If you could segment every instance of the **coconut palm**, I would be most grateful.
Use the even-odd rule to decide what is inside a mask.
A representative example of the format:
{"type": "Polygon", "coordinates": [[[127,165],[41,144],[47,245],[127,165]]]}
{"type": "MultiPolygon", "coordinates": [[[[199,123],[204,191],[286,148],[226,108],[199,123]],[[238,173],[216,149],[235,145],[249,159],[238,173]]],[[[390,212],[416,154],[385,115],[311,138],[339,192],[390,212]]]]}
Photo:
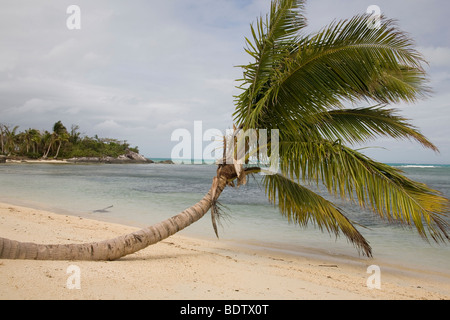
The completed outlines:
{"type": "Polygon", "coordinates": [[[71,127],[71,131],[69,137],[69,142],[73,144],[79,143],[78,142],[82,139],[80,138],[81,134],[78,130],[79,130],[79,126],[77,125],[72,125],[71,127]]]}
{"type": "Polygon", "coordinates": [[[387,105],[399,102],[413,102],[429,94],[422,57],[414,48],[411,40],[390,20],[383,18],[376,29],[367,15],[356,16],[349,20],[334,22],[313,35],[301,35],[306,23],[304,15],[304,0],[273,0],[269,14],[261,17],[251,26],[252,38],[247,40],[247,51],[254,61],[243,67],[242,92],[236,97],[234,119],[236,125],[231,139],[224,139],[224,161],[219,165],[210,190],[197,204],[175,216],[156,225],[114,239],[96,243],[68,245],[41,245],[24,243],[0,238],[1,258],[112,260],[134,252],[168,237],[200,219],[210,210],[214,229],[219,212],[217,201],[225,187],[247,183],[246,175],[266,171],[263,165],[251,166],[248,160],[265,148],[269,159],[279,156],[278,172],[269,171],[262,179],[268,199],[278,206],[283,216],[301,226],[312,224],[336,236],[343,235],[364,255],[373,256],[368,242],[340,208],[306,186],[304,182],[323,183],[330,193],[372,209],[374,213],[390,222],[399,222],[416,229],[423,238],[443,242],[449,240],[448,224],[444,221],[449,202],[437,191],[405,177],[400,170],[375,161],[353,148],[357,145],[380,136],[415,140],[426,148],[437,151],[435,146],[404,118],[387,105]],[[228,141],[243,142],[240,133],[262,128],[277,133],[264,144],[246,143],[243,154],[237,156],[235,149],[228,141]],[[370,104],[366,106],[355,106],[362,102],[370,104]]]}
{"type": "Polygon", "coordinates": [[[33,152],[36,152],[36,146],[39,141],[40,137],[40,135],[39,131],[35,129],[30,128],[26,130],[25,131],[22,136],[23,144],[26,150],[27,155],[28,154],[31,146],[33,148],[33,152]]]}
{"type": "Polygon", "coordinates": [[[65,142],[69,141],[70,136],[66,128],[62,123],[63,122],[59,121],[54,124],[53,129],[53,133],[55,137],[55,142],[58,142],[58,147],[55,155],[54,158],[55,159],[58,157],[59,153],[61,147],[63,142],[65,142]]]}
{"type": "Polygon", "coordinates": [[[31,140],[33,148],[33,153],[37,153],[38,152],[38,148],[42,138],[40,131],[36,129],[30,129],[31,131],[31,140]]]}
{"type": "Polygon", "coordinates": [[[41,141],[40,139],[43,156],[42,157],[43,159],[47,159],[49,153],[51,148],[52,148],[55,138],[54,134],[51,133],[46,130],[45,130],[41,137],[41,141]]]}
{"type": "Polygon", "coordinates": [[[17,148],[16,141],[18,137],[17,133],[16,133],[19,126],[14,126],[12,129],[8,126],[4,126],[3,131],[4,129],[4,134],[6,139],[5,146],[5,153],[9,156],[13,154],[15,152],[17,148]]]}
{"type": "Polygon", "coordinates": [[[59,153],[61,147],[63,142],[69,141],[69,133],[68,133],[66,128],[62,123],[61,121],[57,121],[53,126],[53,131],[51,134],[46,131],[42,137],[42,139],[44,142],[45,146],[47,149],[43,155],[43,159],[47,159],[48,156],[55,143],[59,143],[54,157],[55,160],[58,157],[59,153]]]}

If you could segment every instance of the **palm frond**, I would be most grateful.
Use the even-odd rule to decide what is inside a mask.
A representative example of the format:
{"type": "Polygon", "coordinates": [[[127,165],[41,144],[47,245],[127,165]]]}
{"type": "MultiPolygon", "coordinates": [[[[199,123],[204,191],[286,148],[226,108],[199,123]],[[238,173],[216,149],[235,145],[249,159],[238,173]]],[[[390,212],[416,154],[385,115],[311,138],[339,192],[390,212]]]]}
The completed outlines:
{"type": "Polygon", "coordinates": [[[321,136],[329,140],[335,141],[339,139],[353,144],[358,143],[362,143],[380,136],[385,136],[397,139],[408,139],[417,141],[424,147],[432,149],[434,151],[438,152],[438,148],[419,132],[417,128],[408,122],[408,120],[398,114],[396,110],[387,108],[383,106],[378,105],[371,107],[348,109],[333,110],[325,112],[323,118],[315,123],[311,124],[311,130],[318,130],[321,136]]]}
{"type": "Polygon", "coordinates": [[[383,19],[380,28],[371,29],[367,27],[370,16],[362,15],[354,18],[333,23],[315,35],[298,39],[296,49],[284,58],[283,64],[272,72],[270,79],[270,86],[264,89],[253,87],[254,92],[258,93],[258,100],[254,102],[254,106],[247,116],[240,113],[236,119],[250,127],[259,125],[258,121],[269,113],[279,113],[283,121],[300,121],[306,117],[313,118],[330,109],[343,108],[346,101],[355,102],[368,99],[380,103],[386,103],[403,101],[412,102],[427,95],[426,77],[422,66],[424,59],[413,47],[412,41],[396,26],[394,21],[383,19]]]}
{"type": "Polygon", "coordinates": [[[352,222],[343,214],[343,212],[332,203],[305,187],[286,177],[279,174],[269,175],[264,176],[263,181],[266,193],[270,201],[277,204],[283,216],[287,217],[288,221],[293,222],[301,226],[306,226],[311,223],[315,224],[321,231],[325,230],[329,233],[334,233],[337,237],[341,233],[345,235],[349,241],[355,245],[365,256],[372,257],[370,245],[354,226],[352,222]]]}
{"type": "Polygon", "coordinates": [[[259,102],[259,92],[264,91],[269,86],[268,83],[272,77],[274,72],[280,67],[282,60],[294,50],[296,44],[292,40],[296,38],[300,30],[306,26],[306,20],[302,14],[304,7],[304,0],[277,0],[272,2],[270,12],[266,17],[261,16],[256,23],[256,28],[251,24],[252,40],[246,39],[247,47],[246,52],[252,56],[255,60],[254,62],[244,66],[239,66],[244,69],[244,79],[242,79],[240,87],[245,90],[241,95],[237,97],[239,109],[235,113],[236,119],[242,119],[247,115],[249,115],[256,104],[260,107],[264,105],[264,101],[259,102]]]}
{"type": "MultiPolygon", "coordinates": [[[[419,52],[413,48],[413,43],[404,32],[400,31],[393,20],[383,19],[380,28],[367,28],[370,17],[366,15],[360,15],[348,20],[335,22],[310,38],[303,39],[299,44],[297,54],[291,65],[281,76],[278,80],[277,90],[298,92],[292,89],[303,89],[298,84],[307,85],[306,89],[312,89],[308,96],[312,97],[318,95],[328,101],[332,107],[341,99],[353,101],[369,98],[381,103],[396,102],[400,99],[408,101],[415,101],[418,97],[409,90],[398,89],[389,91],[390,97],[375,95],[371,90],[377,80],[384,79],[387,74],[397,73],[399,81],[401,81],[401,75],[411,73],[418,75],[425,76],[422,65],[425,61],[419,52]]],[[[408,80],[421,81],[421,77],[410,78],[404,77],[408,80]]],[[[422,95],[422,91],[416,93],[422,95]]]]}
{"type": "Polygon", "coordinates": [[[303,1],[273,0],[270,14],[259,19],[251,28],[253,39],[247,41],[247,50],[255,61],[243,67],[244,74],[240,87],[242,91],[235,99],[234,121],[241,130],[266,128],[279,130],[279,150],[281,175],[269,175],[263,178],[269,198],[278,203],[283,214],[291,220],[304,226],[311,220],[322,229],[335,234],[342,232],[369,254],[365,241],[338,208],[296,182],[305,181],[323,183],[329,192],[372,209],[377,215],[390,221],[398,221],[417,230],[424,239],[432,238],[437,242],[449,240],[448,223],[444,220],[449,210],[449,201],[438,192],[421,183],[410,180],[399,170],[375,161],[344,145],[361,143],[381,136],[413,140],[437,152],[438,148],[395,110],[387,107],[391,103],[414,102],[429,95],[428,79],[422,65],[427,62],[415,48],[412,39],[396,25],[395,21],[382,17],[378,28],[370,28],[371,15],[358,15],[350,19],[333,22],[315,34],[304,36],[299,33],[305,24],[303,1]],[[356,104],[361,102],[376,106],[360,108],[348,108],[349,104],[356,104]]]}
{"type": "Polygon", "coordinates": [[[425,239],[431,238],[437,242],[450,240],[448,233],[448,224],[444,219],[449,211],[449,201],[441,193],[421,183],[412,180],[404,176],[400,170],[385,164],[377,162],[358,152],[340,144],[324,140],[320,141],[280,141],[280,163],[283,174],[288,175],[300,180],[322,182],[330,192],[343,198],[356,202],[363,207],[369,207],[381,217],[391,221],[395,220],[411,227],[415,227],[420,235],[425,239]]]}
{"type": "Polygon", "coordinates": [[[368,92],[370,92],[370,96],[374,97],[374,100],[385,103],[406,101],[409,102],[414,102],[419,98],[426,98],[431,94],[432,90],[427,84],[428,80],[425,75],[425,72],[421,69],[413,67],[402,66],[398,69],[389,69],[387,68],[378,74],[374,75],[367,87],[368,92]]]}

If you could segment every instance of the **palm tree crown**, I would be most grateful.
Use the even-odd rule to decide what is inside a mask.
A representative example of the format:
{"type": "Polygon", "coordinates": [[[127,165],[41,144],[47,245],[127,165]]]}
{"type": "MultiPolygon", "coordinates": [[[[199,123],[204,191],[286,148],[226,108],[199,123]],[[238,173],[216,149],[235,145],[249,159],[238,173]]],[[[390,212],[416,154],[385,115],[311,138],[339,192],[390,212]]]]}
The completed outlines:
{"type": "Polygon", "coordinates": [[[448,225],[444,219],[449,202],[437,191],[403,176],[400,170],[372,160],[352,147],[380,136],[411,139],[432,150],[439,151],[435,146],[395,110],[388,107],[389,103],[412,102],[429,95],[426,74],[422,66],[425,62],[420,53],[415,50],[411,39],[397,27],[394,21],[382,17],[379,28],[369,28],[370,19],[369,15],[360,15],[347,20],[333,22],[314,35],[302,35],[306,20],[304,16],[304,0],[273,0],[269,14],[261,17],[251,27],[252,39],[246,39],[247,51],[255,61],[243,66],[243,77],[240,81],[242,92],[236,97],[234,117],[238,130],[265,128],[279,130],[279,157],[280,169],[278,173],[264,176],[263,181],[268,198],[277,205],[284,216],[301,225],[313,223],[322,229],[337,235],[342,233],[365,255],[372,256],[371,247],[354,225],[337,206],[304,186],[300,182],[322,182],[330,193],[355,202],[364,207],[369,207],[381,217],[414,226],[422,237],[442,241],[449,240],[448,225]],[[370,104],[363,107],[354,106],[362,102],[370,104]]]}

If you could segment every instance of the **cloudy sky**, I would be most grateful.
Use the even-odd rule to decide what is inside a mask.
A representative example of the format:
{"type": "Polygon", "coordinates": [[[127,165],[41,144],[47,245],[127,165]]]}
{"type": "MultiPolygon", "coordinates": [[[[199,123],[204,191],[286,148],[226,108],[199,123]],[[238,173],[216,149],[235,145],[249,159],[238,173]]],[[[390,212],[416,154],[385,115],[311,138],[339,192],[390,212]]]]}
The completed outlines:
{"type": "MultiPolygon", "coordinates": [[[[122,139],[140,147],[141,153],[148,157],[170,157],[171,150],[177,143],[171,141],[171,133],[176,129],[185,128],[193,132],[194,121],[203,121],[203,130],[213,128],[224,131],[232,126],[233,96],[238,93],[235,80],[241,77],[242,71],[235,66],[245,64],[251,61],[244,51],[244,37],[249,36],[249,25],[262,13],[267,13],[270,0],[170,0],[162,1],[36,0],[32,1],[10,0],[2,2],[0,14],[0,123],[20,126],[20,130],[31,128],[51,130],[53,124],[60,119],[69,129],[72,124],[80,125],[80,131],[87,135],[122,139]],[[81,10],[81,29],[70,30],[65,23],[68,18],[67,7],[77,4],[81,10]]],[[[369,5],[377,5],[387,17],[397,19],[401,28],[409,33],[429,62],[427,69],[434,92],[432,97],[412,105],[397,105],[403,115],[410,119],[441,151],[438,155],[414,143],[380,139],[369,144],[377,148],[365,150],[368,155],[385,162],[432,163],[450,163],[450,22],[448,18],[450,2],[443,0],[377,0],[373,1],[349,0],[312,0],[307,3],[308,32],[316,31],[333,20],[347,18],[366,11],[369,5]]]]}

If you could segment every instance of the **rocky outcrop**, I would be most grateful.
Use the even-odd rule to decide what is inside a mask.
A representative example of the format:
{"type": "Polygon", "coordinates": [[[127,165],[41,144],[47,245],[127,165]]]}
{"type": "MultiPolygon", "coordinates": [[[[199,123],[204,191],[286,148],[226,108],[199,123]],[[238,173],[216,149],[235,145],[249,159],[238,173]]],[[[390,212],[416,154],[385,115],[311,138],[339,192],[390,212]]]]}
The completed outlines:
{"type": "Polygon", "coordinates": [[[118,156],[117,158],[107,156],[105,157],[83,157],[73,158],[67,159],[68,162],[77,163],[108,163],[115,164],[138,163],[153,163],[153,160],[148,159],[141,155],[132,151],[128,151],[126,154],[118,156]]]}
{"type": "Polygon", "coordinates": [[[162,160],[164,161],[159,161],[155,163],[162,164],[173,164],[175,163],[171,160],[162,160]]]}
{"type": "Polygon", "coordinates": [[[148,159],[141,155],[132,151],[128,151],[127,154],[123,155],[120,155],[117,159],[125,161],[129,160],[141,162],[147,162],[148,160],[148,159]]]}

